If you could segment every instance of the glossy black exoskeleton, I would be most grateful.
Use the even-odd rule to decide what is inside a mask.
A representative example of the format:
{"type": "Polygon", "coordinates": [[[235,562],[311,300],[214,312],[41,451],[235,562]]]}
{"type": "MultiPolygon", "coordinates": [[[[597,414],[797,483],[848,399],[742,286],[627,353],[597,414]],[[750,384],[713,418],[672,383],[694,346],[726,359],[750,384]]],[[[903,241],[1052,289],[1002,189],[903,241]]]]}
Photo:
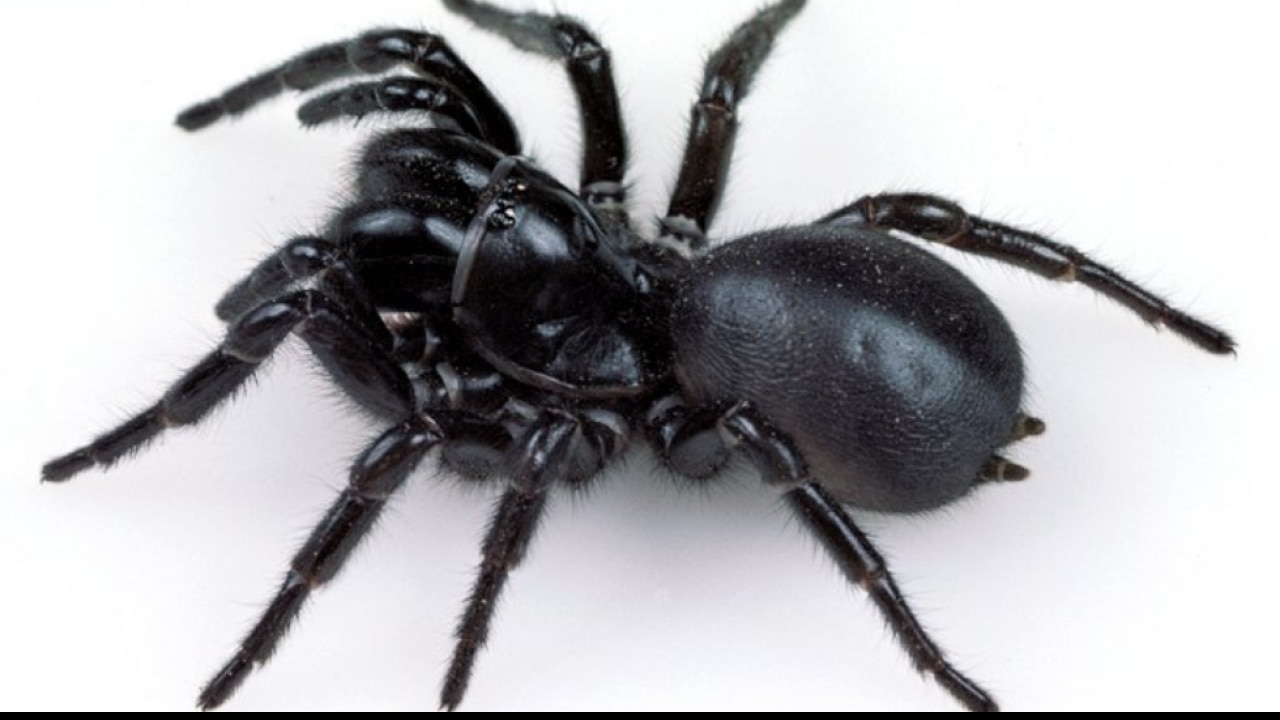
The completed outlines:
{"type": "Polygon", "coordinates": [[[1010,442],[1019,417],[1023,372],[1016,338],[1000,312],[966,277],[929,254],[876,230],[831,225],[770,231],[734,242],[709,255],[682,284],[673,315],[678,377],[688,403],[727,407],[744,400],[790,438],[816,478],[842,502],[880,511],[916,511],[941,506],[971,489],[994,450],[1010,442]]]}
{"type": "Polygon", "coordinates": [[[388,130],[371,141],[361,158],[354,199],[319,235],[293,238],[230,290],[216,308],[228,325],[225,341],[176,382],[156,404],[86,446],[46,464],[43,478],[60,482],[94,466],[109,466],[172,427],[196,423],[243,385],[290,334],[298,334],[343,391],[387,426],[353,463],[348,485],[291,562],[284,582],[255,627],[199,696],[205,710],[224,704],[255,666],[268,659],[314,588],[333,578],[403,482],[435,447],[443,465],[466,479],[504,479],[440,701],[449,710],[460,704],[510,571],[523,560],[552,488],[589,484],[640,435],[677,474],[708,480],[737,452],[748,459],[854,583],[868,592],[913,661],[970,710],[996,710],[989,694],[954,668],[918,623],[879,554],[843,506],[904,513],[940,507],[984,482],[1022,479],[1028,471],[998,455],[1002,448],[1045,427],[1022,412],[1023,366],[1016,338],[998,308],[958,271],[891,232],[1006,261],[1047,277],[1079,281],[1215,354],[1233,351],[1231,338],[1066,245],[970,215],[950,201],[921,193],[867,196],[808,225],[768,230],[709,250],[706,234],[719,202],[736,131],[736,112],[777,35],[805,4],[784,0],[758,11],[709,58],[670,206],[654,238],[633,231],[626,207],[626,141],[607,51],[582,23],[570,17],[510,12],[472,0],[446,0],[446,6],[526,50],[563,60],[577,97],[585,137],[581,182],[576,193],[520,155],[520,138],[504,108],[440,36],[407,30],[380,30],[310,50],[178,115],[179,126],[195,131],[289,89],[310,90],[350,76],[391,74],[318,94],[298,112],[308,125],[372,114],[414,113],[432,121],[426,128],[388,130]]]}

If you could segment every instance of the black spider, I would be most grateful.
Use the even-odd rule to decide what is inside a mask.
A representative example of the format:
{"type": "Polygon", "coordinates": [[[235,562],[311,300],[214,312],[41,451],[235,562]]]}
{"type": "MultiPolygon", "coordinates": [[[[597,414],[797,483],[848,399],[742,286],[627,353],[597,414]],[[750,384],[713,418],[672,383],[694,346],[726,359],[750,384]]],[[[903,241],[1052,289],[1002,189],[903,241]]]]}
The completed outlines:
{"type": "Polygon", "coordinates": [[[469,0],[445,0],[448,7],[528,51],[563,59],[577,97],[585,138],[580,189],[576,194],[523,158],[517,130],[499,102],[438,35],[386,29],[313,49],[178,115],[178,125],[194,131],[289,89],[310,90],[343,78],[411,70],[318,94],[298,111],[305,125],[372,114],[427,113],[432,127],[385,131],[364,150],[354,200],[320,234],[291,239],[225,295],[216,310],[229,327],[225,341],[174,384],[158,403],[85,447],[47,463],[43,478],[56,482],[134,452],[169,427],[196,423],[236,391],[295,330],[346,394],[390,426],[355,460],[348,485],[293,560],[286,579],[262,618],[199,697],[206,710],[227,701],[255,664],[268,659],[312,589],[333,577],[411,471],[436,447],[443,466],[467,480],[503,479],[506,484],[482,546],[483,561],[462,618],[440,703],[450,710],[460,704],[508,572],[522,560],[553,486],[585,487],[625,450],[637,430],[680,476],[706,481],[740,450],[849,577],[869,593],[915,664],[971,710],[995,710],[991,696],[951,666],[911,613],[879,555],[842,506],[901,512],[938,508],[985,482],[1022,479],[1028,471],[999,456],[1002,448],[1045,427],[1022,412],[1023,369],[1015,337],[998,309],[958,271],[888,233],[892,231],[1005,261],[1048,277],[1079,281],[1213,353],[1232,352],[1228,334],[1184,313],[1076,250],[1035,234],[974,217],[946,199],[920,194],[869,195],[808,225],[768,230],[709,250],[706,234],[721,195],[736,130],[736,111],[778,33],[804,5],[803,0],[785,0],[763,9],[736,30],[709,60],[669,210],[651,239],[632,230],[626,210],[626,146],[608,54],[589,30],[571,17],[511,12],[469,0]]]}

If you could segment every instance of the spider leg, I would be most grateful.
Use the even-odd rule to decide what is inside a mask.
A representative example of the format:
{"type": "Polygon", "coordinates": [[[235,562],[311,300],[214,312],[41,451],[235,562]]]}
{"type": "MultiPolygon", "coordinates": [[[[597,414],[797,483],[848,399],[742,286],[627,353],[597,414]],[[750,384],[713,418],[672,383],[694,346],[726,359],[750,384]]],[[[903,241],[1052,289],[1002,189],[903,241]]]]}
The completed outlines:
{"type": "Polygon", "coordinates": [[[913,614],[889,572],[887,564],[867,535],[861,531],[836,500],[817,483],[809,481],[784,494],[786,502],[837,563],[850,583],[862,587],[871,597],[918,671],[930,674],[966,709],[977,712],[991,712],[999,710],[995,700],[976,683],[962,674],[952,666],[913,614]]]}
{"type": "Polygon", "coordinates": [[[430,79],[395,76],[378,81],[353,84],[318,96],[304,103],[298,110],[298,117],[305,126],[315,126],[341,118],[360,119],[369,114],[415,111],[429,113],[438,118],[445,118],[464,133],[485,140],[483,121],[464,97],[445,84],[430,79]]]}
{"type": "Polygon", "coordinates": [[[323,365],[361,406],[380,416],[403,417],[412,409],[413,392],[405,375],[377,336],[364,328],[348,308],[317,290],[301,290],[261,304],[230,323],[224,342],[176,381],[156,404],[88,444],[46,464],[42,472],[44,481],[64,481],[95,465],[107,467],[144,446],[167,428],[197,423],[222,402],[229,398],[253,375],[290,333],[297,329],[323,365]]]}
{"type": "Polygon", "coordinates": [[[229,323],[269,299],[280,296],[316,276],[320,277],[319,288],[324,295],[344,306],[359,326],[385,347],[394,347],[398,340],[383,322],[372,300],[346,261],[341,258],[338,246],[322,237],[302,236],[293,239],[262,261],[244,278],[226,292],[214,308],[217,318],[229,323]]]}
{"type": "Polygon", "coordinates": [[[337,262],[338,248],[332,243],[322,238],[311,236],[301,236],[292,239],[257,265],[248,275],[230,288],[214,307],[218,319],[229,322],[270,298],[278,296],[290,289],[299,282],[306,280],[331,267],[337,262]]]}
{"type": "Polygon", "coordinates": [[[213,710],[230,698],[253,669],[268,660],[295,619],[311,591],[334,577],[376,521],[390,496],[395,493],[428,452],[451,434],[434,420],[423,416],[414,416],[390,429],[374,441],[352,464],[348,484],[292,559],[284,581],[253,629],[245,636],[235,654],[216,674],[200,693],[197,705],[204,710],[213,710]]]}
{"type": "Polygon", "coordinates": [[[532,537],[543,514],[549,489],[558,482],[577,488],[597,477],[608,462],[625,450],[630,431],[622,415],[603,409],[591,409],[572,415],[556,410],[544,409],[527,422],[513,446],[511,480],[507,490],[495,505],[482,547],[482,559],[477,576],[455,634],[457,642],[441,693],[441,709],[452,711],[460,704],[467,689],[477,655],[486,642],[496,606],[509,574],[525,557],[532,537]]]}
{"type": "Polygon", "coordinates": [[[1164,326],[1209,352],[1225,354],[1234,352],[1235,342],[1225,331],[1175,308],[1162,298],[1074,248],[1036,234],[970,215],[956,203],[936,196],[921,194],[883,194],[865,197],[820,219],[819,223],[854,224],[899,231],[930,242],[937,242],[965,252],[988,257],[1020,267],[1048,278],[1079,282],[1130,309],[1150,324],[1164,326]]]}
{"type": "Polygon", "coordinates": [[[193,131],[206,127],[226,115],[237,115],[287,89],[309,90],[334,81],[356,75],[377,75],[402,65],[427,78],[437,80],[455,91],[470,108],[482,127],[481,137],[506,153],[515,154],[521,149],[518,134],[506,110],[464,61],[456,55],[443,38],[434,34],[402,29],[381,29],[367,32],[354,39],[319,46],[303,52],[278,66],[254,76],[227,90],[217,97],[195,104],[180,113],[175,120],[180,127],[193,131]]]}
{"type": "Polygon", "coordinates": [[[650,441],[671,469],[683,476],[699,480],[709,479],[721,470],[730,459],[731,449],[726,443],[717,426],[724,413],[723,409],[715,406],[690,409],[676,395],[657,401],[648,414],[646,427],[650,441]]]}
{"type": "Polygon", "coordinates": [[[510,572],[523,560],[537,525],[544,513],[548,490],[553,483],[567,476],[579,427],[575,419],[545,411],[517,443],[516,464],[509,487],[495,506],[482,547],[482,559],[477,577],[455,634],[457,641],[441,694],[441,709],[452,711],[460,703],[465,693],[478,651],[485,644],[497,602],[510,572]]]}
{"type": "Polygon", "coordinates": [[[869,538],[818,481],[809,477],[807,463],[787,438],[771,426],[748,404],[740,403],[712,417],[703,411],[690,411],[677,405],[655,406],[649,417],[649,431],[659,440],[658,451],[675,469],[708,467],[722,463],[729,452],[739,449],[754,464],[765,482],[783,489],[784,500],[809,532],[816,537],[850,582],[867,592],[917,669],[934,677],[962,705],[971,711],[995,711],[996,703],[985,690],[954,668],[917,620],[895,582],[886,563],[869,538]],[[698,453],[713,459],[697,461],[698,453]]]}
{"type": "Polygon", "coordinates": [[[774,38],[804,6],[804,0],[783,0],[763,8],[736,29],[708,60],[699,97],[692,108],[688,137],[677,181],[666,215],[660,225],[660,241],[667,244],[676,243],[691,253],[705,248],[707,232],[723,193],[738,126],[737,107],[750,91],[754,77],[772,49],[774,38]]]}
{"type": "Polygon", "coordinates": [[[580,20],[566,15],[549,15],[533,12],[512,12],[488,3],[471,0],[444,0],[448,9],[466,17],[477,26],[503,36],[520,49],[563,61],[577,99],[584,138],[580,194],[597,209],[618,214],[625,220],[625,188],[623,184],[628,152],[624,126],[608,50],[580,20]]]}

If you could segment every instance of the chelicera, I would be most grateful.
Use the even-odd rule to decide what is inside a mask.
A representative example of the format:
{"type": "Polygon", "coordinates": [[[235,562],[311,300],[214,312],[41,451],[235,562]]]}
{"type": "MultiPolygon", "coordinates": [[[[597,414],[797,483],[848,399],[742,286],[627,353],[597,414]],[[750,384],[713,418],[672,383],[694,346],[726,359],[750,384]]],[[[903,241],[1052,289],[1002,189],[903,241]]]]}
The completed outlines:
{"type": "Polygon", "coordinates": [[[551,493],[589,486],[635,442],[646,441],[675,473],[698,482],[712,480],[735,454],[748,460],[852,582],[867,592],[915,665],[970,710],[996,710],[991,694],[950,664],[909,608],[878,551],[844,508],[908,513],[941,507],[985,483],[1021,479],[1028,471],[1001,456],[1005,447],[1045,427],[1022,410],[1024,375],[1017,339],[997,307],[960,272],[895,234],[1001,260],[1047,277],[1081,282],[1212,353],[1232,353],[1232,338],[1070,247],[1026,231],[975,217],[947,199],[912,192],[866,196],[808,224],[763,231],[713,247],[707,236],[726,180],[740,105],[781,31],[804,6],[803,0],[779,1],[748,18],[709,58],[668,210],[652,234],[633,228],[627,206],[627,145],[608,52],[590,30],[572,17],[512,12],[471,0],[445,0],[448,7],[525,50],[563,61],[578,101],[584,146],[579,187],[574,192],[521,155],[520,135],[502,105],[441,36],[392,28],[312,49],[178,115],[179,126],[196,131],[290,89],[317,92],[298,111],[307,126],[369,115],[404,115],[424,123],[379,133],[363,151],[354,196],[320,233],[292,238],[229,290],[215,308],[228,327],[224,342],[176,381],[159,401],[120,426],[44,466],[44,480],[61,482],[95,466],[108,467],[173,427],[197,423],[240,388],[291,334],[301,337],[337,386],[385,425],[353,463],[347,486],[293,558],[284,581],[258,622],[199,695],[202,709],[220,707],[274,650],[313,589],[333,578],[402,483],[434,452],[445,472],[501,487],[441,695],[446,710],[460,705],[507,579],[525,555],[551,493]]]}

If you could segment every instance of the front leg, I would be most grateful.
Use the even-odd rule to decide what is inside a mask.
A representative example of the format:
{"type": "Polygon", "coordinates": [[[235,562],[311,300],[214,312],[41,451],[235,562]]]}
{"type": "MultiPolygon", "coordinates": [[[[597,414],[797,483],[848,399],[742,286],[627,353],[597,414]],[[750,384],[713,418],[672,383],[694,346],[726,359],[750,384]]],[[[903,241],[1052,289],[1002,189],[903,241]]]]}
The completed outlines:
{"type": "Polygon", "coordinates": [[[296,332],[309,344],[317,358],[358,404],[376,415],[397,418],[410,414],[413,396],[409,381],[382,343],[381,334],[386,334],[386,327],[367,328],[349,309],[321,292],[309,289],[294,292],[261,304],[237,317],[229,326],[224,341],[179,378],[155,404],[81,448],[46,463],[42,472],[44,481],[61,482],[95,466],[108,467],[150,443],[167,429],[196,424],[238,391],[258,371],[290,334],[296,332]]]}
{"type": "Polygon", "coordinates": [[[480,125],[480,136],[507,154],[520,152],[520,140],[515,127],[505,109],[483,82],[439,35],[404,29],[382,29],[367,32],[353,39],[318,46],[305,51],[277,66],[260,73],[226,90],[218,96],[193,105],[179,114],[175,122],[187,131],[200,130],[227,116],[239,115],[286,90],[307,91],[355,76],[381,74],[402,66],[430,81],[434,89],[455,93],[480,125]]]}

